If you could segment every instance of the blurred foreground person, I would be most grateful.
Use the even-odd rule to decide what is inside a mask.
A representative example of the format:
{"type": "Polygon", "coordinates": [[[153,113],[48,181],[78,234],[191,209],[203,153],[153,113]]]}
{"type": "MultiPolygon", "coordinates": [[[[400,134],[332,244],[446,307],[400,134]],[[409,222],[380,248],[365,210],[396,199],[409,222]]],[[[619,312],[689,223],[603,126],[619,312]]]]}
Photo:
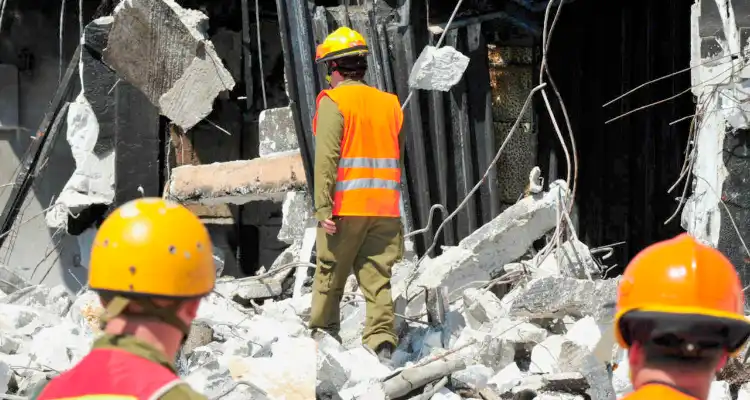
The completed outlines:
{"type": "Polygon", "coordinates": [[[183,206],[156,198],[144,198],[127,203],[113,212],[104,222],[97,233],[91,254],[89,274],[89,287],[98,293],[106,312],[102,318],[104,335],[95,341],[92,351],[70,370],[53,379],[43,387],[38,389],[32,399],[47,400],[59,399],[164,400],[207,399],[178,378],[173,362],[188,333],[192,322],[196,316],[201,298],[212,291],[215,281],[215,269],[212,257],[212,245],[207,231],[199,219],[183,206]]]}
{"type": "Polygon", "coordinates": [[[744,297],[740,280],[731,262],[718,251],[699,243],[685,233],[672,239],[657,243],[645,249],[634,258],[625,270],[618,292],[615,334],[621,347],[629,350],[629,363],[634,391],[622,399],[706,400],[716,373],[724,366],[728,357],[742,347],[750,334],[750,324],[743,315],[744,297]]]}

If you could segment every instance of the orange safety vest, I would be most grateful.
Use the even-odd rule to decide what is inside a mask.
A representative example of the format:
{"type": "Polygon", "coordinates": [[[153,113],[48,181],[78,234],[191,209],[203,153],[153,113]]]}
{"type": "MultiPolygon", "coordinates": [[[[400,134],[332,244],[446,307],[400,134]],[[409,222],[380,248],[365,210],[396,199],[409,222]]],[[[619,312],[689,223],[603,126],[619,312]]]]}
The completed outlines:
{"type": "MultiPolygon", "coordinates": [[[[398,99],[395,95],[364,85],[345,85],[329,90],[324,90],[318,95],[316,105],[325,96],[331,98],[337,105],[344,119],[344,126],[334,199],[333,216],[362,216],[399,217],[400,184],[401,180],[399,135],[403,122],[403,114],[398,99]]],[[[318,115],[317,110],[313,120],[313,132],[316,133],[318,115]]]]}
{"type": "Polygon", "coordinates": [[[655,382],[644,385],[637,390],[623,397],[621,400],[657,400],[655,399],[664,400],[698,400],[698,399],[683,392],[675,388],[665,384],[655,382]]]}

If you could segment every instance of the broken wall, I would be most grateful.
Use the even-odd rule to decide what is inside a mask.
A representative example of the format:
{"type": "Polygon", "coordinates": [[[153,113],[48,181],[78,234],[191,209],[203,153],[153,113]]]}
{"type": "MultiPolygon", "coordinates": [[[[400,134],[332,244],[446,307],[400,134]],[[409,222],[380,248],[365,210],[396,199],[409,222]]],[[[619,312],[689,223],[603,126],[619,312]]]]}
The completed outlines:
{"type": "MultiPolygon", "coordinates": [[[[0,64],[13,64],[18,71],[18,130],[0,129],[0,207],[4,207],[12,189],[12,185],[8,185],[15,177],[20,163],[58,86],[58,82],[78,42],[79,27],[76,9],[72,6],[64,19],[62,43],[63,55],[61,60],[59,52],[59,7],[34,7],[33,2],[26,3],[8,2],[0,35],[0,64]]],[[[23,276],[36,283],[41,282],[52,285],[62,283],[70,290],[77,291],[86,278],[86,270],[80,267],[86,248],[86,242],[81,249],[76,238],[46,226],[43,210],[47,209],[58,194],[74,169],[74,164],[69,147],[65,145],[65,131],[58,134],[58,145],[53,147],[47,164],[35,181],[34,186],[26,199],[15,226],[0,252],[0,264],[10,265],[23,276]]]]}
{"type": "Polygon", "coordinates": [[[750,284],[750,254],[743,238],[750,237],[750,185],[747,179],[750,163],[747,156],[750,137],[750,124],[747,117],[749,110],[747,89],[750,85],[750,75],[747,71],[748,61],[747,49],[750,44],[750,7],[746,1],[697,0],[692,7],[691,19],[692,25],[691,55],[693,94],[697,99],[696,131],[691,155],[692,165],[692,193],[682,214],[682,224],[691,234],[720,250],[729,257],[737,269],[743,282],[743,286],[750,284]]]}

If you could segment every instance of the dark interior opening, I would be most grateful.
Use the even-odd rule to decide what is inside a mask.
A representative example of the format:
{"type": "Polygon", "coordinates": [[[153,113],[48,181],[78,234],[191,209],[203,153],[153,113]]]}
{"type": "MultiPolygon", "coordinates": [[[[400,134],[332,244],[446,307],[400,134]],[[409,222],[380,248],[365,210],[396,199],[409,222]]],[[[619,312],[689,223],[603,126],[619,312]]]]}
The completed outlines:
{"type": "MultiPolygon", "coordinates": [[[[690,2],[679,0],[614,0],[608,1],[579,0],[565,5],[554,31],[548,57],[551,71],[567,107],[578,149],[579,169],[576,203],[578,207],[580,239],[592,248],[622,241],[627,243],[616,247],[608,265],[618,264],[608,275],[619,274],[635,254],[646,246],[681,232],[679,213],[669,224],[663,223],[675,212],[682,189],[681,184],[670,194],[666,192],[680,176],[691,119],[670,125],[674,121],[694,113],[693,97],[689,92],[607,124],[607,120],[634,109],[675,95],[690,87],[690,72],[685,72],[652,84],[606,107],[601,106],[623,93],[646,82],[688,67],[690,59],[690,2]]],[[[550,151],[556,152],[558,176],[565,177],[565,159],[541,97],[536,99],[535,107],[539,130],[539,161],[544,174],[550,170],[550,151]]],[[[562,130],[565,124],[562,113],[553,105],[562,130]]],[[[548,88],[551,101],[554,96],[552,89],[548,88]]],[[[537,47],[541,60],[541,42],[537,47]]]]}

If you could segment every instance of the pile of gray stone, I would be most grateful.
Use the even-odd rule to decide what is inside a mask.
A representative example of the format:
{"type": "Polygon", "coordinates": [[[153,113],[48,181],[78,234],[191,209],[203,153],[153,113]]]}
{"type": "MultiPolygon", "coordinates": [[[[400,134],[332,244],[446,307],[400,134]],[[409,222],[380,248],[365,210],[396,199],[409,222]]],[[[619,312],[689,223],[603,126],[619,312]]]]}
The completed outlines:
{"type": "MultiPolygon", "coordinates": [[[[294,244],[270,267],[251,278],[220,278],[213,293],[204,300],[190,335],[176,362],[183,380],[212,399],[435,399],[614,399],[630,391],[626,353],[616,346],[611,329],[618,278],[606,279],[606,268],[597,254],[560,227],[561,203],[569,195],[565,182],[557,181],[545,192],[526,197],[455,246],[444,249],[442,255],[417,263],[416,259],[403,259],[394,269],[393,290],[400,344],[386,365],[360,343],[365,316],[365,304],[355,284],[349,285],[342,306],[341,343],[326,335],[312,337],[306,326],[312,301],[309,290],[289,288],[298,271],[309,271],[309,230],[283,230],[285,237],[294,244]],[[535,250],[534,242],[546,235],[554,245],[535,250]]],[[[61,287],[30,286],[7,268],[0,271],[0,391],[22,397],[40,383],[73,366],[88,351],[99,330],[100,307],[96,294],[88,290],[73,296],[61,287]]],[[[712,387],[711,400],[750,399],[750,388],[741,380],[726,376],[712,387]]],[[[296,216],[309,218],[289,204],[296,216]]]]}

